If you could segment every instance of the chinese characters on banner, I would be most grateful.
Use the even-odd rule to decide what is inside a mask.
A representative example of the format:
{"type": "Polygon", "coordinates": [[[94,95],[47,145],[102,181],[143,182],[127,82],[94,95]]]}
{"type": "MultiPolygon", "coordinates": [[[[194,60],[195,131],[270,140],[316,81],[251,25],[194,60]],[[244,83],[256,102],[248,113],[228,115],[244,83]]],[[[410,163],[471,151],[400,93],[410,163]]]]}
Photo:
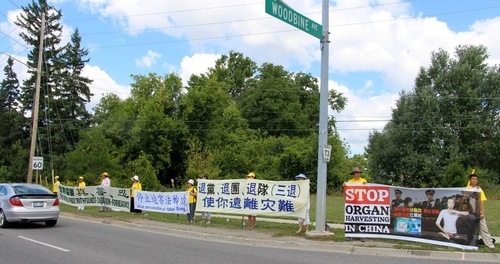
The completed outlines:
{"type": "Polygon", "coordinates": [[[352,184],[348,184],[344,187],[345,209],[345,237],[364,237],[385,238],[412,241],[459,248],[477,250],[477,245],[479,222],[480,199],[478,189],[466,188],[441,188],[425,189],[407,188],[383,185],[369,184],[360,185],[352,184]]]}
{"type": "Polygon", "coordinates": [[[295,181],[274,181],[238,179],[239,180],[198,180],[198,191],[196,212],[197,211],[240,214],[247,215],[264,215],[305,217],[309,195],[309,180],[295,181]]]}
{"type": "Polygon", "coordinates": [[[84,188],[72,187],[61,185],[59,185],[59,190],[58,195],[61,202],[75,206],[79,205],[98,206],[106,205],[116,211],[130,211],[130,190],[123,188],[116,188],[112,187],[104,188],[100,186],[88,186],[84,188]]]}
{"type": "Polygon", "coordinates": [[[135,191],[134,201],[135,209],[139,209],[148,211],[152,211],[166,213],[174,213],[185,214],[189,211],[188,196],[188,192],[155,192],[139,191],[135,191]]]}

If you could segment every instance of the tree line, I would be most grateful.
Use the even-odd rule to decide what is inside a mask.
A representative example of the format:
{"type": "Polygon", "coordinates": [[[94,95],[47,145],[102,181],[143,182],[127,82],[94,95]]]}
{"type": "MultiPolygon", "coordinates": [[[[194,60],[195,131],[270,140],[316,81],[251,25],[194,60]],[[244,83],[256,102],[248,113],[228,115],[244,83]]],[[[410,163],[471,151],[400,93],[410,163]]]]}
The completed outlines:
{"type": "MultiPolygon", "coordinates": [[[[115,187],[129,187],[131,175],[139,175],[145,189],[155,191],[168,187],[179,188],[190,178],[196,178],[203,173],[208,173],[212,179],[242,178],[250,172],[257,173],[257,178],[271,180],[293,180],[293,176],[303,172],[310,177],[315,192],[318,156],[319,89],[317,78],[307,73],[286,71],[282,66],[266,63],[259,65],[241,53],[233,51],[221,56],[206,73],[191,76],[184,87],[180,77],[174,73],[138,75],[132,74],[131,95],[123,100],[114,94],[106,94],[91,113],[86,107],[92,95],[89,87],[93,81],[82,75],[82,70],[90,60],[88,51],[81,46],[81,36],[76,28],[69,43],[61,45],[62,27],[59,23],[62,13],[43,0],[33,1],[23,9],[16,23],[22,30],[21,37],[31,49],[28,55],[28,78],[20,83],[13,69],[14,60],[8,58],[0,91],[2,102],[0,113],[1,130],[0,181],[24,182],[27,174],[31,127],[31,115],[39,51],[43,53],[43,60],[36,156],[43,156],[46,169],[40,173],[50,178],[52,168],[64,181],[72,182],[83,175],[89,184],[99,184],[101,172],[108,171],[115,187]],[[43,51],[38,49],[42,12],[46,17],[43,51]]],[[[498,85],[499,77],[498,66],[488,66],[486,49],[481,46],[464,46],[457,49],[460,58],[456,60],[443,51],[433,54],[432,65],[429,69],[422,68],[417,78],[414,92],[402,92],[392,119],[382,131],[371,133],[365,155],[349,156],[349,146],[339,137],[333,116],[329,121],[328,143],[333,147],[327,174],[328,190],[341,190],[341,183],[349,177],[350,168],[356,166],[364,169],[364,176],[375,182],[407,186],[443,186],[456,184],[471,166],[488,175],[491,183],[498,183],[499,140],[498,136],[499,106],[498,85]]],[[[329,90],[329,107],[340,113],[348,102],[341,92],[329,90]]]]}

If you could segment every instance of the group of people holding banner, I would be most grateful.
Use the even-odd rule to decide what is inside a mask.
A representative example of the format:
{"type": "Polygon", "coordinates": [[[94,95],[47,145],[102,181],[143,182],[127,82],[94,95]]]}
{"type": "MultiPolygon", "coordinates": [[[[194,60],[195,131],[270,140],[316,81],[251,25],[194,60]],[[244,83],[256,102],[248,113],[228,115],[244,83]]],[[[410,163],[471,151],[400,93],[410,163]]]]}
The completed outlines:
{"type": "Polygon", "coordinates": [[[478,235],[482,237],[484,244],[491,249],[495,248],[494,242],[488,230],[485,217],[484,202],[487,200],[483,190],[478,186],[478,175],[473,171],[469,176],[469,182],[466,188],[438,188],[425,190],[425,198],[421,189],[399,187],[375,184],[369,184],[361,176],[362,171],[358,168],[354,168],[351,174],[353,178],[344,184],[345,204],[345,226],[346,238],[359,237],[363,242],[365,237],[377,237],[398,239],[450,246],[466,249],[477,249],[478,235]],[[402,198],[403,191],[407,194],[407,198],[402,198]],[[440,198],[434,198],[439,192],[440,198]]]}
{"type": "Polygon", "coordinates": [[[188,179],[188,187],[186,191],[189,195],[189,210],[187,214],[187,219],[189,223],[194,223],[194,217],[197,210],[201,212],[201,223],[211,224],[211,212],[220,212],[239,213],[248,212],[247,228],[252,229],[255,227],[257,214],[275,214],[278,210],[281,214],[298,215],[298,234],[304,230],[308,233],[310,224],[309,209],[310,211],[309,190],[309,182],[304,174],[300,174],[294,177],[296,181],[308,181],[300,184],[293,182],[257,181],[255,173],[251,172],[246,176],[246,180],[208,180],[208,174],[202,174],[198,182],[198,190],[193,179],[188,179]],[[291,210],[285,209],[285,206],[278,206],[273,209],[272,206],[280,203],[288,205],[291,210]],[[269,185],[277,187],[269,189],[274,190],[274,195],[267,192],[269,185]],[[267,199],[261,200],[253,197],[262,195],[267,199]],[[239,187],[242,185],[246,187],[242,192],[239,187]],[[264,205],[265,208],[259,208],[259,205],[264,205]]]}
{"type": "Polygon", "coordinates": [[[131,179],[133,183],[129,190],[126,190],[118,188],[113,188],[112,189],[108,171],[101,174],[102,180],[100,186],[87,186],[82,175],[79,177],[76,187],[70,187],[61,185],[59,176],[55,176],[55,181],[53,185],[53,192],[59,195],[63,203],[72,204],[76,204],[78,210],[84,210],[86,204],[94,204],[96,203],[100,205],[100,212],[106,212],[112,209],[123,211],[125,209],[135,214],[139,214],[143,211],[134,207],[134,197],[136,192],[142,190],[142,186],[139,180],[139,176],[135,175],[131,179]],[[62,189],[63,193],[60,193],[60,189],[62,189]],[[117,193],[114,195],[111,193],[117,193]]]}

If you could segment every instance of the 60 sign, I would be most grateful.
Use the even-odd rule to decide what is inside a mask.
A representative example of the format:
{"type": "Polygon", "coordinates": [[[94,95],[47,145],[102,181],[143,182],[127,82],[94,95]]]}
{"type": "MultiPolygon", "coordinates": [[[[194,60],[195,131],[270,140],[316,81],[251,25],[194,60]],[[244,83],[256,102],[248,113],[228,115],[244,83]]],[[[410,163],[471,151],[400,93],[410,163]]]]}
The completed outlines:
{"type": "Polygon", "coordinates": [[[43,170],[43,157],[33,157],[33,161],[32,168],[34,170],[43,170]]]}

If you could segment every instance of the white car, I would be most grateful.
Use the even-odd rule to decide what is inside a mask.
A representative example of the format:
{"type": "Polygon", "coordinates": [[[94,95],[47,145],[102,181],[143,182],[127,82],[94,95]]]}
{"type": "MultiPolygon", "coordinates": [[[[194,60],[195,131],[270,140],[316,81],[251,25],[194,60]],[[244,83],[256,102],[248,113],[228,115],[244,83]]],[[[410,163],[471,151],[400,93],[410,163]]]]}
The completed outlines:
{"type": "Polygon", "coordinates": [[[41,185],[36,184],[16,183],[2,183],[0,186],[0,228],[10,227],[12,223],[27,222],[45,222],[46,226],[51,227],[56,225],[60,213],[59,204],[59,198],[53,192],[41,185]]]}

